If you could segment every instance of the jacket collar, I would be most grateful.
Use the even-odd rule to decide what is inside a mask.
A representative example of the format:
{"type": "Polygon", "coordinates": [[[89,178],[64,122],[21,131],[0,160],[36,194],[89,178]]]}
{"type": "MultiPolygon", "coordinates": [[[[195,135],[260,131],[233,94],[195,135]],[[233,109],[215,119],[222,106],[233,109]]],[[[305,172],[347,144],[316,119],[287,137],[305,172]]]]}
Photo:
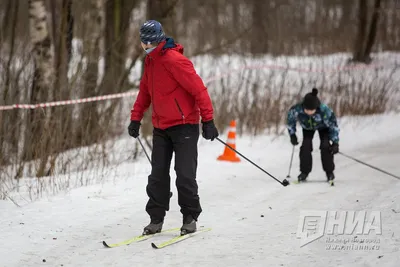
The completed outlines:
{"type": "Polygon", "coordinates": [[[175,43],[174,39],[172,38],[165,38],[167,39],[158,44],[158,46],[151,52],[146,56],[150,57],[150,58],[155,60],[164,55],[166,51],[171,49],[180,52],[182,55],[184,50],[184,49],[182,45],[175,43]]]}

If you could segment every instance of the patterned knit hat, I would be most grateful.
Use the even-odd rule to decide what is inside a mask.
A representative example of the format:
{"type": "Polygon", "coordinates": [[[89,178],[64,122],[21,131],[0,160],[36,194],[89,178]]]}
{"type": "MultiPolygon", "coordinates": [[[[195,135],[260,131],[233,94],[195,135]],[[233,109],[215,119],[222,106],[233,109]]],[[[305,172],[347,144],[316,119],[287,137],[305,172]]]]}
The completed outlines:
{"type": "Polygon", "coordinates": [[[161,24],[157,21],[153,20],[148,20],[141,26],[140,31],[140,39],[142,43],[147,44],[155,43],[159,43],[165,40],[167,38],[166,37],[161,24]]]}
{"type": "Polygon", "coordinates": [[[318,90],[315,88],[313,88],[311,93],[307,93],[304,98],[303,103],[303,107],[308,110],[313,110],[317,109],[318,106],[320,106],[320,101],[318,97],[317,98],[318,90]]]}

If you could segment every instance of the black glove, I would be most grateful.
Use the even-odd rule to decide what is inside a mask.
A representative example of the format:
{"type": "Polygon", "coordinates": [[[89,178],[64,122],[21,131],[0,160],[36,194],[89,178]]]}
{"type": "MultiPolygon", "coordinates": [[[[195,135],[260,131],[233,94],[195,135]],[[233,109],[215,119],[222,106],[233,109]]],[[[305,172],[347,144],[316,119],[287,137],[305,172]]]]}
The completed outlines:
{"type": "Polygon", "coordinates": [[[215,138],[219,136],[218,130],[217,129],[214,124],[214,122],[212,119],[211,121],[203,122],[202,123],[202,131],[203,129],[202,135],[205,139],[213,141],[215,138]]]}
{"type": "Polygon", "coordinates": [[[139,135],[141,123],[138,121],[131,121],[131,122],[128,128],[129,135],[135,138],[137,138],[139,135]]]}
{"type": "Polygon", "coordinates": [[[290,134],[290,140],[292,144],[292,145],[296,146],[294,145],[298,145],[298,142],[296,134],[292,134],[291,136],[290,134]]]}
{"type": "Polygon", "coordinates": [[[337,143],[333,143],[331,146],[331,153],[333,154],[337,154],[339,151],[339,144],[337,143]]]}

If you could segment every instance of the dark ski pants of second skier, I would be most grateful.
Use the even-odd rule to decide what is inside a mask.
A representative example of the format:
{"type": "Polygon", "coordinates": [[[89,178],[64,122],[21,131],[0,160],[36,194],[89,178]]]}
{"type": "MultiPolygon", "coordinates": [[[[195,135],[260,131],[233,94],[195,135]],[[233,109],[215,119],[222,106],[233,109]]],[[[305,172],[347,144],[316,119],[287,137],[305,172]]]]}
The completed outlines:
{"type": "MultiPolygon", "coordinates": [[[[304,130],[303,128],[303,139],[302,144],[300,148],[300,169],[301,173],[308,174],[312,171],[312,162],[313,140],[314,135],[316,131],[304,130]]],[[[330,149],[329,132],[329,128],[324,128],[319,130],[318,129],[320,140],[320,149],[322,165],[323,169],[327,174],[332,174],[335,168],[333,156],[330,149]]]]}
{"type": "Polygon", "coordinates": [[[146,190],[149,197],[149,200],[146,206],[146,212],[149,214],[152,221],[163,221],[167,211],[169,210],[170,194],[170,168],[173,152],[175,153],[175,161],[176,183],[178,194],[178,203],[184,218],[190,215],[196,220],[202,211],[198,194],[198,185],[196,180],[196,176],[198,155],[197,145],[199,137],[199,124],[184,124],[171,127],[164,130],[156,128],[153,131],[152,169],[151,173],[148,178],[148,184],[146,190]]]}

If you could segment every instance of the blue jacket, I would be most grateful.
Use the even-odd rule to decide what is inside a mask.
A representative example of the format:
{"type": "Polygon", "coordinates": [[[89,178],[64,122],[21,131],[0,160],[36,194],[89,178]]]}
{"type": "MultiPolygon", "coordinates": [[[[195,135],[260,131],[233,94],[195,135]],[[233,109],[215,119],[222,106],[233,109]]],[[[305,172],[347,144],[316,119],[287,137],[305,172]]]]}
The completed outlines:
{"type": "Polygon", "coordinates": [[[290,108],[287,117],[287,128],[290,136],[291,135],[296,133],[296,122],[298,121],[302,128],[306,130],[316,130],[325,128],[329,128],[329,136],[330,140],[334,143],[339,143],[339,130],[335,114],[326,104],[321,104],[317,109],[314,115],[310,116],[305,113],[301,103],[295,105],[290,108]]]}

